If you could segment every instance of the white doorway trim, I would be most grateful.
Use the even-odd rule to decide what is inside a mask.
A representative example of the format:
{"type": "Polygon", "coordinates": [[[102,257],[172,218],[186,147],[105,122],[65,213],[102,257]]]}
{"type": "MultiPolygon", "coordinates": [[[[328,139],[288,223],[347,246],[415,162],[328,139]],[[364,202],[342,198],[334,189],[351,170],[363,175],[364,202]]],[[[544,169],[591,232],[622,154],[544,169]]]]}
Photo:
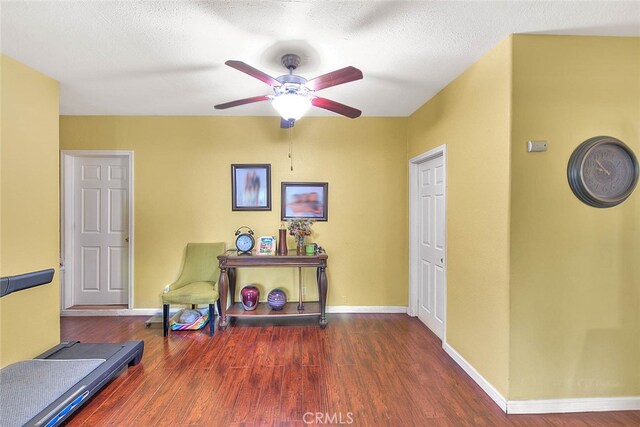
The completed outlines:
{"type": "Polygon", "coordinates": [[[129,228],[129,247],[128,260],[129,264],[128,277],[128,308],[133,308],[134,273],[134,263],[133,259],[134,249],[134,156],[133,151],[71,150],[61,150],[61,204],[60,208],[61,232],[60,268],[61,278],[61,312],[74,305],[73,276],[74,267],[73,262],[74,245],[73,232],[73,209],[75,196],[73,191],[74,173],[74,167],[76,159],[84,157],[117,157],[126,159],[128,164],[129,195],[128,206],[129,228]]]}
{"type": "MultiPolygon", "coordinates": [[[[418,209],[419,208],[418,179],[419,165],[429,160],[439,157],[443,157],[443,164],[445,180],[444,196],[445,198],[445,243],[446,241],[446,224],[447,166],[446,144],[445,144],[414,157],[409,160],[409,301],[407,313],[414,318],[418,315],[419,269],[420,265],[419,260],[419,243],[418,239],[420,227],[418,209]]],[[[447,298],[447,260],[445,255],[444,272],[444,314],[443,347],[446,342],[446,332],[447,318],[446,314],[447,298]]]]}

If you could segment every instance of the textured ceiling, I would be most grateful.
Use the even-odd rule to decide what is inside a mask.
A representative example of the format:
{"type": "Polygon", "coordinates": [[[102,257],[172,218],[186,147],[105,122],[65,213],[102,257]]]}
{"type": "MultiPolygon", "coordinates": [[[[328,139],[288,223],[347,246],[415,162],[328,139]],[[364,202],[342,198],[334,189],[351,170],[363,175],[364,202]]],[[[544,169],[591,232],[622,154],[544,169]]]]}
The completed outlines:
{"type": "MultiPolygon", "coordinates": [[[[423,1],[400,2],[352,1],[187,1],[91,2],[85,1],[33,2],[0,2],[0,45],[3,53],[60,81],[60,112],[67,115],[276,115],[269,103],[264,102],[220,111],[214,110],[213,105],[241,98],[272,93],[267,85],[223,64],[228,59],[241,60],[275,77],[286,73],[279,58],[290,51],[304,58],[296,73],[309,78],[351,65],[363,70],[364,79],[324,90],[319,95],[361,109],[364,116],[406,116],[412,113],[501,40],[513,33],[630,36],[640,36],[640,2],[514,1],[495,2],[423,1]]],[[[311,109],[307,115],[333,115],[323,110],[311,109]]]]}

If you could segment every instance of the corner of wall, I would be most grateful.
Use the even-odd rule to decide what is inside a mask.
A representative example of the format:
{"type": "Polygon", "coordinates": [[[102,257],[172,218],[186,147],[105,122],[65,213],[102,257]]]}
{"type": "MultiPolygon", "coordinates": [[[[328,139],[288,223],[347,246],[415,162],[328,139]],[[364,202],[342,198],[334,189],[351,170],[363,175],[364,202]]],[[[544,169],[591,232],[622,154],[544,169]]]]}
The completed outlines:
{"type": "MultiPolygon", "coordinates": [[[[0,164],[0,275],[9,276],[53,267],[57,269],[59,261],[59,172],[59,111],[58,82],[2,54],[0,75],[2,88],[0,96],[2,125],[1,129],[0,164]]],[[[59,342],[59,285],[57,272],[51,284],[14,293],[2,298],[0,314],[0,366],[23,359],[33,357],[59,342]]]]}
{"type": "Polygon", "coordinates": [[[447,147],[447,344],[502,396],[508,395],[509,346],[509,215],[511,76],[511,52],[512,40],[510,36],[501,42],[413,114],[408,120],[408,156],[412,158],[443,144],[447,147]]]}

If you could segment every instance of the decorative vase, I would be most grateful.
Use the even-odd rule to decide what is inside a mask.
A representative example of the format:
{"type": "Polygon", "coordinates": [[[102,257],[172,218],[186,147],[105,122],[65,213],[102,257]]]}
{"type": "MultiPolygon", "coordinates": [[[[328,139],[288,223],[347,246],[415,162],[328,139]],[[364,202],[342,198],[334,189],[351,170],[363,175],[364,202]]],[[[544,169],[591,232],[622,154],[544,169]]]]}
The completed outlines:
{"type": "Polygon", "coordinates": [[[296,249],[297,255],[304,255],[305,253],[305,241],[304,236],[296,236],[296,249]]]}
{"type": "Polygon", "coordinates": [[[243,287],[241,291],[241,299],[244,310],[248,311],[252,311],[256,309],[258,305],[259,299],[259,292],[258,288],[252,285],[248,285],[243,287]]]}
{"type": "Polygon", "coordinates": [[[287,255],[288,253],[287,242],[286,244],[287,236],[287,230],[282,228],[278,230],[280,231],[279,232],[278,248],[277,251],[278,255],[287,255]]]}
{"type": "Polygon", "coordinates": [[[268,296],[267,301],[272,310],[282,310],[286,303],[287,299],[285,292],[280,288],[276,288],[269,292],[268,296]]]}

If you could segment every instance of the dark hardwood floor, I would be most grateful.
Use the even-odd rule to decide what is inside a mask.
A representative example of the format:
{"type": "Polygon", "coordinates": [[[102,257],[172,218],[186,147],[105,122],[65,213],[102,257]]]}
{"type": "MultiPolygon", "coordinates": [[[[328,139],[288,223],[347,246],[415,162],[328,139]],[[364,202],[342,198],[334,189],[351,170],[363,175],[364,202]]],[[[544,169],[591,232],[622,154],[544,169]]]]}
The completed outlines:
{"type": "Polygon", "coordinates": [[[125,370],[70,419],[68,426],[300,426],[311,424],[370,426],[640,426],[640,411],[541,415],[505,415],[441,348],[441,341],[416,319],[400,314],[331,314],[328,328],[321,330],[313,318],[267,324],[252,320],[239,319],[235,326],[209,337],[206,328],[200,331],[172,332],[168,339],[163,338],[161,327],[144,327],[145,317],[65,317],[61,318],[62,340],[78,340],[86,342],[112,342],[140,339],[146,341],[142,364],[125,370]]]}

